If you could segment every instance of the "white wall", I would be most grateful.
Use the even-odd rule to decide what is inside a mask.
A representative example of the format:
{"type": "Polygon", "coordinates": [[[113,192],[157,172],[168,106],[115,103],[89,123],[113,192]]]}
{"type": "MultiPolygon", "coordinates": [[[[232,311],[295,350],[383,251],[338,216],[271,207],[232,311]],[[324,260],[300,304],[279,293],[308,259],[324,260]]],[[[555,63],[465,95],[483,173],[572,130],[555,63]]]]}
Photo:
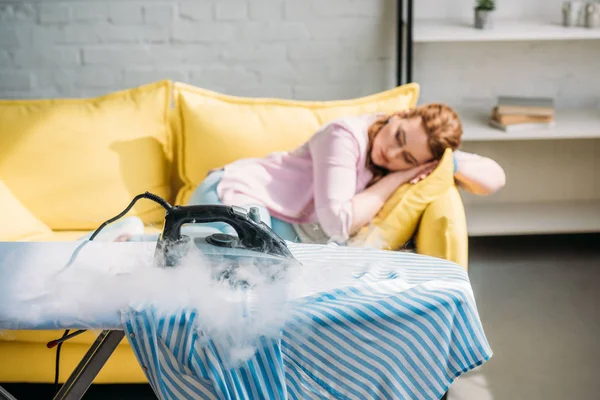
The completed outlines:
{"type": "MultiPolygon", "coordinates": [[[[89,96],[165,78],[186,82],[231,94],[254,96],[272,96],[302,99],[336,99],[360,96],[389,88],[395,84],[396,1],[392,0],[128,0],[48,0],[40,1],[0,0],[0,97],[7,98],[89,96]]],[[[443,101],[456,105],[474,101],[490,101],[499,93],[514,90],[524,94],[556,95],[559,105],[591,105],[599,102],[600,88],[596,65],[600,65],[600,41],[582,42],[421,44],[415,46],[414,79],[423,86],[422,102],[443,101]]],[[[497,18],[534,17],[540,14],[560,22],[560,0],[505,0],[497,2],[497,18]]],[[[468,21],[472,19],[472,1],[415,0],[415,18],[458,18],[468,21]]]]}
{"type": "MultiPolygon", "coordinates": [[[[468,43],[421,43],[415,45],[414,80],[422,84],[423,88],[422,102],[441,101],[456,105],[493,104],[497,95],[511,93],[516,95],[549,96],[555,97],[557,107],[591,107],[600,105],[600,79],[597,78],[600,64],[600,40],[578,41],[472,42],[468,43]]],[[[497,8],[493,18],[498,21],[516,19],[541,19],[558,24],[562,21],[562,0],[496,0],[497,8]]],[[[474,1],[415,0],[415,20],[444,18],[472,24],[474,1]]]]}
{"type": "Polygon", "coordinates": [[[88,96],[164,78],[187,82],[208,88],[238,95],[320,99],[353,97],[385,89],[393,85],[393,64],[394,33],[393,18],[394,2],[377,0],[291,1],[265,0],[253,1],[159,0],[132,1],[128,0],[89,1],[81,0],[12,1],[0,0],[0,96],[5,97],[23,97],[88,96]]]}
{"type": "Polygon", "coordinates": [[[586,41],[512,42],[490,42],[443,44],[419,44],[415,46],[414,80],[422,84],[421,102],[440,101],[455,105],[485,104],[491,106],[498,95],[505,94],[554,97],[558,108],[591,107],[600,105],[600,40],[586,41]]]}

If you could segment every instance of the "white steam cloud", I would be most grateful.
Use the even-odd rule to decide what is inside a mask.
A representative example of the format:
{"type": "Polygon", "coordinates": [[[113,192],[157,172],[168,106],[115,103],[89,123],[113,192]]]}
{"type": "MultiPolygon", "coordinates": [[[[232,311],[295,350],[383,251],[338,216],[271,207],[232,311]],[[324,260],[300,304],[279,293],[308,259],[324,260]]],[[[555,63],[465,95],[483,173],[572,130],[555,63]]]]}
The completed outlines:
{"type": "MultiPolygon", "coordinates": [[[[10,251],[0,247],[0,329],[58,329],[85,327],[92,329],[115,328],[120,325],[120,310],[153,306],[159,315],[166,315],[186,308],[196,310],[196,328],[215,341],[219,348],[228,352],[230,366],[253,356],[258,338],[263,337],[278,337],[297,300],[305,296],[350,285],[357,271],[355,267],[339,265],[326,259],[300,264],[293,262],[266,263],[260,258],[250,258],[232,262],[224,258],[207,257],[198,250],[187,252],[176,267],[155,267],[154,262],[154,242],[124,243],[88,242],[78,254],[73,264],[65,268],[75,249],[73,243],[30,243],[17,245],[10,251]]],[[[365,273],[374,266],[365,265],[363,269],[365,273]]]]}

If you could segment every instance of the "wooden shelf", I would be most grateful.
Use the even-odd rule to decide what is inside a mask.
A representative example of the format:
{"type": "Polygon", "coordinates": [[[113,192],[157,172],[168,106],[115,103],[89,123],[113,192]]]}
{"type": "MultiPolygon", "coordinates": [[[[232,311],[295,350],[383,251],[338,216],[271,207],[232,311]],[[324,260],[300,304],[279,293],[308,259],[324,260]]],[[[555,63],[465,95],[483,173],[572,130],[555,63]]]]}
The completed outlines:
{"type": "Polygon", "coordinates": [[[518,234],[550,234],[573,233],[585,233],[600,232],[600,200],[592,201],[544,202],[522,203],[497,203],[465,204],[466,209],[468,232],[470,236],[492,236],[518,234]]]}
{"type": "MultiPolygon", "coordinates": [[[[469,142],[484,155],[501,157],[508,176],[507,186],[503,190],[501,197],[480,199],[465,197],[465,206],[468,234],[473,237],[486,236],[585,233],[600,233],[600,199],[598,195],[597,142],[600,137],[600,108],[566,110],[557,105],[554,127],[506,132],[489,125],[494,100],[478,102],[473,102],[457,109],[464,127],[463,142],[469,142]],[[539,158],[548,169],[539,174],[528,162],[531,148],[540,148],[539,158]],[[565,155],[568,159],[568,166],[553,163],[555,153],[565,155]],[[572,199],[580,187],[586,190],[581,192],[585,200],[572,199]],[[516,142],[524,140],[546,140],[530,145],[516,142]],[[513,141],[514,152],[508,143],[498,146],[498,141],[513,141]],[[593,148],[583,139],[594,139],[593,148]],[[566,199],[562,201],[553,201],[549,199],[566,199]],[[536,185],[542,186],[543,190],[539,190],[536,185]],[[574,179],[563,183],[564,179],[574,179]]],[[[413,27],[413,39],[415,43],[465,43],[469,44],[484,43],[489,44],[502,42],[516,44],[522,42],[600,40],[600,28],[565,27],[560,24],[561,15],[559,9],[552,21],[518,19],[510,20],[494,19],[492,28],[483,30],[474,29],[472,16],[459,20],[415,20],[413,27]]],[[[464,63],[472,63],[478,60],[464,59],[464,63]]],[[[536,70],[531,70],[531,78],[535,79],[536,70]]]]}
{"type": "Polygon", "coordinates": [[[415,43],[441,42],[468,42],[491,41],[526,41],[549,40],[579,40],[600,39],[600,29],[594,29],[582,27],[564,27],[558,22],[523,20],[495,20],[492,28],[483,30],[475,29],[472,21],[422,20],[415,20],[414,25],[414,32],[413,37],[415,43]]]}
{"type": "Polygon", "coordinates": [[[566,139],[581,139],[600,138],[600,109],[566,110],[557,110],[555,117],[555,126],[549,128],[519,131],[515,132],[506,132],[490,126],[488,122],[491,114],[491,109],[473,108],[467,108],[463,109],[457,108],[460,117],[463,124],[464,137],[463,138],[464,142],[482,141],[541,140],[566,139]]]}

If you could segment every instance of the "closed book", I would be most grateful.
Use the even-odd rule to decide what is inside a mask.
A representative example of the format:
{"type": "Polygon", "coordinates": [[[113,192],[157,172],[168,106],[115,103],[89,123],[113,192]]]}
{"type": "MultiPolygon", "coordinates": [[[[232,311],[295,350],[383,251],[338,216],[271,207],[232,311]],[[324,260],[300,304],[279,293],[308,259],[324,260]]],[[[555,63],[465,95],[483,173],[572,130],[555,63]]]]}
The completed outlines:
{"type": "Polygon", "coordinates": [[[495,128],[502,130],[506,132],[518,132],[525,131],[538,130],[549,129],[555,126],[555,121],[543,123],[526,123],[509,125],[505,125],[493,119],[489,119],[489,125],[495,128]]]}
{"type": "Polygon", "coordinates": [[[508,125],[528,123],[548,123],[553,121],[554,117],[553,115],[538,115],[516,114],[503,114],[498,112],[496,107],[493,112],[493,119],[499,122],[504,125],[508,125]]]}
{"type": "Polygon", "coordinates": [[[554,99],[547,97],[529,97],[507,96],[498,96],[497,107],[498,113],[505,114],[539,116],[554,116],[554,99]]]}

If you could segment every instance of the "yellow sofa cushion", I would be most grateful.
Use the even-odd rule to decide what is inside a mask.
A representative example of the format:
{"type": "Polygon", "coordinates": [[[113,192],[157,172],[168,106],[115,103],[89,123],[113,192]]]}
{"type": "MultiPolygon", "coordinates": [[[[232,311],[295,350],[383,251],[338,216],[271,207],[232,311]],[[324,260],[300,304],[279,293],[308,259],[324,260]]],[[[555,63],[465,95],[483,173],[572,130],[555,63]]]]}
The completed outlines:
{"type": "Polygon", "coordinates": [[[50,228],[40,221],[27,210],[13,194],[1,179],[0,181],[0,241],[23,241],[32,240],[52,233],[50,228]]]}
{"type": "Polygon", "coordinates": [[[399,187],[387,201],[370,224],[360,229],[350,242],[350,246],[363,246],[389,250],[397,250],[409,240],[414,234],[424,211],[428,205],[454,185],[454,164],[451,149],[447,149],[444,154],[437,168],[426,178],[415,184],[405,184],[399,187]]]}
{"type": "MultiPolygon", "coordinates": [[[[169,161],[172,157],[169,123],[167,117],[172,85],[168,80],[116,92],[98,98],[0,101],[0,175],[12,192],[31,213],[54,230],[91,230],[123,210],[135,195],[148,190],[169,200],[171,194],[169,176],[169,161]]],[[[140,200],[129,215],[138,215],[146,222],[162,221],[165,212],[158,204],[140,200]]]]}
{"type": "Polygon", "coordinates": [[[341,117],[376,112],[384,112],[389,113],[414,107],[418,101],[419,89],[418,84],[408,84],[383,92],[355,99],[332,101],[300,101],[277,99],[245,98],[226,95],[184,84],[176,83],[174,89],[177,106],[180,111],[179,120],[178,170],[183,186],[179,192],[176,200],[178,204],[185,204],[193,191],[210,170],[242,158],[264,156],[271,152],[291,150],[306,141],[320,126],[329,121],[341,117]]]}
{"type": "MultiPolygon", "coordinates": [[[[18,342],[0,340],[0,382],[29,383],[54,383],[56,349],[48,349],[44,343],[18,342]]],[[[149,382],[126,339],[123,340],[111,355],[94,380],[94,384],[143,383],[149,382]]],[[[91,344],[75,343],[69,340],[62,345],[60,357],[60,370],[59,383],[64,383],[89,349],[91,344]]],[[[61,336],[64,331],[55,331],[58,335],[52,336],[53,340],[61,336]]]]}
{"type": "Polygon", "coordinates": [[[427,206],[421,218],[415,240],[417,253],[451,261],[468,269],[468,234],[465,210],[460,193],[457,187],[454,185],[427,206]]]}
{"type": "MultiPolygon", "coordinates": [[[[89,236],[92,231],[90,229],[85,231],[50,231],[46,234],[35,237],[32,241],[57,242],[74,241],[80,240],[85,236],[89,236]]],[[[162,226],[157,224],[158,225],[149,225],[144,227],[144,234],[158,234],[162,232],[162,226]]]]}

